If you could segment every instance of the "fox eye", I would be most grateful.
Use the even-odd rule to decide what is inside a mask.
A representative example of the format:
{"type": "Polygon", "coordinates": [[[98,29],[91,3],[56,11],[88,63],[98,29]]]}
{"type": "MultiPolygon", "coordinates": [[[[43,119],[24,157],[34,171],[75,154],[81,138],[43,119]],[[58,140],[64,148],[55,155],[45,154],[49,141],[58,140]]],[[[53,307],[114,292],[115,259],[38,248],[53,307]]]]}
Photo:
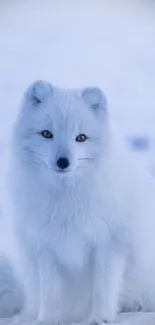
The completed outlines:
{"type": "Polygon", "coordinates": [[[52,138],[53,138],[53,134],[49,131],[47,130],[45,130],[41,132],[42,136],[49,139],[52,138]]]}
{"type": "Polygon", "coordinates": [[[85,134],[81,134],[77,136],[76,139],[77,142],[82,142],[86,141],[87,137],[85,134]]]}

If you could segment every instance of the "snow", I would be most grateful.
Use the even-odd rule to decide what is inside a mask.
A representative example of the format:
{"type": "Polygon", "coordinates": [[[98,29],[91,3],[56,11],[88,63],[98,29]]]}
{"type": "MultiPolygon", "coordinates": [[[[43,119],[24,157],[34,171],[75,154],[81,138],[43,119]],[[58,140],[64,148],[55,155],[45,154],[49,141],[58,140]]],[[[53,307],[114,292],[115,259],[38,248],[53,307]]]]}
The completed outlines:
{"type": "MultiPolygon", "coordinates": [[[[114,130],[121,136],[128,146],[132,156],[144,169],[144,173],[150,173],[155,177],[155,93],[154,89],[155,81],[155,1],[132,0],[128,1],[109,0],[76,0],[72,1],[54,0],[30,0],[24,1],[18,0],[10,1],[0,0],[0,50],[1,60],[0,87],[1,91],[0,124],[1,179],[0,216],[2,216],[3,204],[3,188],[5,184],[6,171],[11,131],[19,106],[21,98],[26,87],[33,81],[37,79],[44,79],[63,87],[82,87],[90,85],[97,85],[103,88],[109,102],[109,110],[114,130]],[[135,140],[139,138],[140,149],[135,140]]],[[[155,314],[139,314],[120,315],[122,319],[118,320],[118,324],[127,325],[135,324],[148,325],[155,324],[155,314]]]]}

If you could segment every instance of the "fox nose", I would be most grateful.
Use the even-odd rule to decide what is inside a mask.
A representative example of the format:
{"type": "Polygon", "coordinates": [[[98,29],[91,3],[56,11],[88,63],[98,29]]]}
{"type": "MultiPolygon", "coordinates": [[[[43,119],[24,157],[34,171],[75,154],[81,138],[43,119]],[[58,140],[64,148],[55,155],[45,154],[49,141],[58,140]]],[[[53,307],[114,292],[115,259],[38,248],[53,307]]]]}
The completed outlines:
{"type": "Polygon", "coordinates": [[[61,169],[65,169],[69,166],[69,162],[68,158],[64,157],[60,157],[57,161],[57,166],[61,169]]]}

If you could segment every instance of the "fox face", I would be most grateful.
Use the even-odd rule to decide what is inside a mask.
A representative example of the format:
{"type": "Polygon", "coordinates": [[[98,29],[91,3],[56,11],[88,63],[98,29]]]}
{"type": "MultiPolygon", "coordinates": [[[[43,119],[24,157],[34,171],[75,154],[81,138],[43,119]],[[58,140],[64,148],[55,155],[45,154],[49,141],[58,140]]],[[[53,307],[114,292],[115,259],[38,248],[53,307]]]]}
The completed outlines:
{"type": "Polygon", "coordinates": [[[98,88],[87,88],[83,90],[64,90],[54,87],[50,83],[41,81],[35,81],[28,89],[25,95],[22,108],[20,112],[15,128],[15,141],[18,152],[19,159],[25,163],[38,169],[40,173],[45,172],[48,178],[52,179],[77,178],[85,173],[93,173],[102,161],[107,139],[107,110],[106,99],[102,91],[98,88]]]}

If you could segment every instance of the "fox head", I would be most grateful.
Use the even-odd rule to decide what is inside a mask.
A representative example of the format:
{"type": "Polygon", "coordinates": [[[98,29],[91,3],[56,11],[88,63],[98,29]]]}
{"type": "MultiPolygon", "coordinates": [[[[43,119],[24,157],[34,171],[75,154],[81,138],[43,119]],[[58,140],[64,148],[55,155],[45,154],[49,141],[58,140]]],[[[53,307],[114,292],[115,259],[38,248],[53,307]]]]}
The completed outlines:
{"type": "Polygon", "coordinates": [[[65,90],[52,86],[49,82],[37,81],[30,86],[26,92],[15,128],[15,143],[18,150],[18,159],[23,162],[24,166],[30,166],[35,168],[41,173],[47,177],[52,182],[55,178],[58,181],[64,179],[84,177],[84,174],[91,176],[95,173],[102,163],[104,158],[104,154],[107,144],[108,123],[107,112],[107,104],[106,99],[102,91],[98,88],[88,88],[81,90],[65,90]]]}

